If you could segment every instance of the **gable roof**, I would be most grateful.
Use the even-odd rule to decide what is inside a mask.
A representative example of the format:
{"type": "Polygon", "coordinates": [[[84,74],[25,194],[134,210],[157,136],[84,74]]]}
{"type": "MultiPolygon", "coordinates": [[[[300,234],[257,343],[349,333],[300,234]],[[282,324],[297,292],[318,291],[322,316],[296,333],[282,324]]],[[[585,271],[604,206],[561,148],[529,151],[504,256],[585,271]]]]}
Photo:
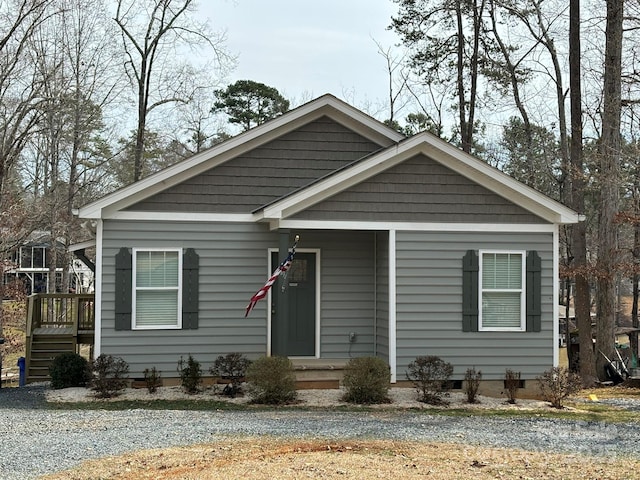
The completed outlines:
{"type": "Polygon", "coordinates": [[[564,205],[521,183],[479,159],[463,152],[449,143],[427,132],[423,132],[408,138],[330,94],[326,94],[287,113],[135,183],[121,189],[79,209],[78,214],[80,218],[107,218],[126,208],[254,149],[325,115],[384,148],[333,172],[254,211],[249,218],[255,221],[268,221],[274,224],[306,209],[417,155],[422,154],[508,200],[548,222],[556,224],[576,223],[582,219],[580,215],[564,205]]]}
{"type": "Polygon", "coordinates": [[[221,164],[239,155],[243,154],[321,117],[326,116],[342,124],[366,138],[385,147],[396,143],[405,138],[402,134],[388,127],[372,117],[329,94],[327,94],[252,129],[176,164],[82,207],[77,211],[80,218],[104,218],[115,212],[119,211],[221,164]]]}
{"type": "Polygon", "coordinates": [[[447,142],[427,132],[422,132],[382,151],[371,155],[347,167],[333,173],[254,212],[260,220],[276,221],[287,218],[308,208],[419,154],[423,154],[545,220],[551,223],[577,223],[582,217],[571,209],[532,188],[525,185],[479,159],[464,152],[447,142]]]}

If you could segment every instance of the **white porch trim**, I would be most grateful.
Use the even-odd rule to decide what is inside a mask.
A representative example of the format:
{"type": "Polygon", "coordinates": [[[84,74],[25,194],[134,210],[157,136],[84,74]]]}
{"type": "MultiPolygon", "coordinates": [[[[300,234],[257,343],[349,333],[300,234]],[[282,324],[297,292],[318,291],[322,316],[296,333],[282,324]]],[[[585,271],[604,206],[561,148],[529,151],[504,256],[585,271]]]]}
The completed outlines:
{"type": "MultiPolygon", "coordinates": [[[[559,255],[559,229],[556,224],[553,234],[553,314],[553,366],[555,367],[559,366],[559,292],[560,288],[559,281],[559,264],[560,260],[559,255]]],[[[567,339],[567,348],[568,350],[569,339],[567,339]]]]}
{"type": "Polygon", "coordinates": [[[385,222],[347,221],[288,220],[287,220],[281,220],[277,222],[271,222],[270,227],[272,231],[279,228],[296,229],[321,230],[325,229],[332,230],[374,230],[421,231],[446,232],[503,232],[516,233],[520,232],[533,233],[552,233],[558,229],[555,224],[521,224],[467,223],[441,223],[385,222]]]}
{"type": "Polygon", "coordinates": [[[101,353],[101,339],[102,287],[103,257],[102,259],[103,249],[103,219],[96,219],[96,254],[95,271],[94,308],[94,319],[95,323],[94,330],[94,357],[97,358],[101,353]]]}

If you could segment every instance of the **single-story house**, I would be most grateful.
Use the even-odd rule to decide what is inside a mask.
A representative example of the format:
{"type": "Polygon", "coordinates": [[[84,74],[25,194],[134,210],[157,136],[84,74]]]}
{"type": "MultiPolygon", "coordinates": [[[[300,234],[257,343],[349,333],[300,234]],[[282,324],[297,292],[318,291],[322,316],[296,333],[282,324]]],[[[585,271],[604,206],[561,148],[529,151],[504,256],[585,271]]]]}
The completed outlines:
{"type": "Polygon", "coordinates": [[[144,369],[156,366],[165,378],[177,375],[176,366],[181,356],[192,355],[207,368],[218,356],[237,351],[253,359],[261,355],[286,355],[304,368],[322,365],[333,368],[356,356],[378,356],[389,363],[393,382],[404,380],[407,365],[419,355],[437,355],[454,365],[454,378],[462,379],[467,368],[480,369],[485,380],[503,380],[506,368],[521,372],[521,379],[532,379],[558,362],[558,286],[559,226],[579,221],[579,214],[427,132],[408,138],[331,95],[326,95],[79,209],[78,216],[96,223],[96,324],[95,353],[113,354],[128,362],[132,376],[141,376],[144,369]],[[300,238],[291,268],[245,318],[245,307],[286,255],[296,236],[300,238]]]}

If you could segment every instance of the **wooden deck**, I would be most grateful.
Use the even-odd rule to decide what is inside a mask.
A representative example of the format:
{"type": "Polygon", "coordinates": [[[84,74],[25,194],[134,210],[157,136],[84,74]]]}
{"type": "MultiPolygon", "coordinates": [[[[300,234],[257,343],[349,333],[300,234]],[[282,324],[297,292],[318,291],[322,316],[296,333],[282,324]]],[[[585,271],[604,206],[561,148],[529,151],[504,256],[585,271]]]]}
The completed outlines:
{"type": "Polygon", "coordinates": [[[81,346],[86,345],[92,354],[93,348],[95,331],[94,296],[87,294],[36,294],[28,297],[26,343],[26,370],[27,382],[45,381],[49,380],[49,367],[53,359],[61,353],[80,353],[81,346]]]}

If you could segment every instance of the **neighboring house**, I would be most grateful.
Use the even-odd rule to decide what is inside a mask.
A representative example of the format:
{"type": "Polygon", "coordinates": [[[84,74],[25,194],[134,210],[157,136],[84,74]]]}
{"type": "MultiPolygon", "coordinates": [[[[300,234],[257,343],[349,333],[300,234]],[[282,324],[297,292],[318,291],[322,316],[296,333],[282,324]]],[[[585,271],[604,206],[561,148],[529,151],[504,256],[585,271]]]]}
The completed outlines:
{"type": "Polygon", "coordinates": [[[467,367],[481,370],[485,380],[503,380],[506,368],[521,372],[523,380],[531,379],[558,363],[558,277],[559,225],[578,222],[576,213],[427,132],[407,138],[331,95],[325,95],[247,132],[81,208],[78,216],[96,221],[96,352],[119,356],[129,363],[132,377],[141,376],[144,368],[157,367],[165,378],[175,376],[179,357],[191,354],[206,367],[219,355],[237,351],[253,358],[262,355],[287,355],[300,365],[343,365],[350,357],[376,355],[389,363],[393,382],[403,380],[408,363],[420,355],[437,355],[454,365],[454,379],[463,379],[467,367]],[[285,255],[297,234],[301,239],[283,290],[280,280],[245,319],[245,306],[285,255]]]}
{"type": "MultiPolygon", "coordinates": [[[[51,274],[50,266],[53,260],[51,235],[47,232],[41,231],[35,231],[21,245],[11,252],[4,269],[3,281],[5,285],[18,281],[24,285],[25,292],[29,295],[36,293],[55,293],[50,291],[49,278],[51,274]]],[[[81,261],[75,258],[71,258],[69,268],[71,275],[71,286],[74,292],[91,292],[93,287],[93,272],[81,261]]],[[[56,290],[60,290],[64,268],[64,264],[60,262],[63,257],[59,255],[55,269],[56,281],[56,290]]],[[[59,242],[54,242],[55,247],[60,254],[64,253],[65,246],[59,242]]]]}

